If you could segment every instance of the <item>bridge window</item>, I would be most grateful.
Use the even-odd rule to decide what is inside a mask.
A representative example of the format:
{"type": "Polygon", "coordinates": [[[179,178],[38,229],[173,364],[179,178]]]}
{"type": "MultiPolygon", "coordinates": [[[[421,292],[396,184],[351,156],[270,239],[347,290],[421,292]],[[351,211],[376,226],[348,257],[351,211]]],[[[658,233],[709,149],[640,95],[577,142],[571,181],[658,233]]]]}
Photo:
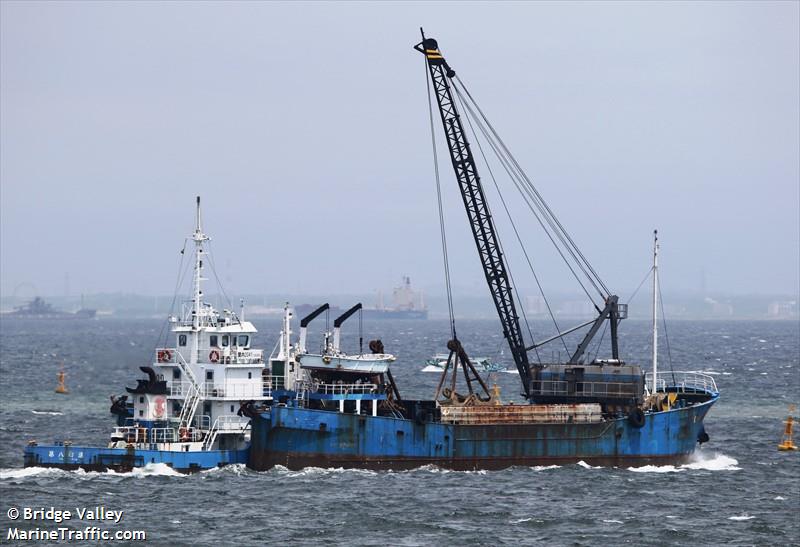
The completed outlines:
{"type": "Polygon", "coordinates": [[[218,347],[218,336],[216,335],[210,335],[210,346],[214,347],[218,347]]]}
{"type": "Polygon", "coordinates": [[[187,342],[187,337],[185,334],[181,334],[180,336],[179,334],[178,340],[179,346],[186,346],[187,342]]]}
{"type": "Polygon", "coordinates": [[[179,369],[175,368],[174,370],[173,368],[173,379],[180,379],[181,374],[179,369]]]}
{"type": "Polygon", "coordinates": [[[241,347],[245,347],[248,345],[249,341],[249,336],[245,335],[239,335],[238,338],[238,346],[241,347]]]}
{"type": "Polygon", "coordinates": [[[252,379],[252,372],[248,372],[248,379],[252,379]]]}
{"type": "Polygon", "coordinates": [[[222,338],[222,347],[228,347],[229,343],[229,336],[227,335],[223,335],[222,338]]]}

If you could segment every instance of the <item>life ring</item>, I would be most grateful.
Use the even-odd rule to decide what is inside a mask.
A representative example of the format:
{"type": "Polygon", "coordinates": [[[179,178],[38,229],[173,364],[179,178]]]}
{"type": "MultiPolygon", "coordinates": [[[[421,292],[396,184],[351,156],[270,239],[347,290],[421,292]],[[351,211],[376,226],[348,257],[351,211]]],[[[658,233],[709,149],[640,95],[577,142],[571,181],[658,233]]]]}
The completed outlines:
{"type": "Polygon", "coordinates": [[[158,350],[157,356],[158,362],[162,363],[169,362],[170,362],[172,357],[171,353],[169,349],[161,349],[163,350],[158,350]]]}
{"type": "Polygon", "coordinates": [[[211,350],[209,354],[209,361],[212,363],[216,363],[219,361],[220,355],[218,351],[216,350],[211,350]]]}
{"type": "Polygon", "coordinates": [[[640,428],[644,426],[645,422],[645,415],[644,411],[640,408],[636,407],[637,408],[632,409],[628,415],[628,420],[631,425],[636,428],[640,428]]]}
{"type": "Polygon", "coordinates": [[[156,397],[154,400],[154,414],[157,419],[163,419],[166,411],[166,399],[163,397],[156,397]]]}

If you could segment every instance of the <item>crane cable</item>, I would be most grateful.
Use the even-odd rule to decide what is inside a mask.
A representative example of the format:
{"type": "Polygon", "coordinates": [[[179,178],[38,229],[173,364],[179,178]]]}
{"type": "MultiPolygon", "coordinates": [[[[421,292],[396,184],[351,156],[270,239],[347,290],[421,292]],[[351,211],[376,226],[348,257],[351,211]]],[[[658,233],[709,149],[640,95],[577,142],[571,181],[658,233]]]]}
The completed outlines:
{"type": "Polygon", "coordinates": [[[438,203],[438,210],[442,250],[448,306],[449,319],[452,339],[457,339],[456,334],[450,273],[443,208],[439,169],[438,164],[438,156],[435,135],[435,129],[431,91],[431,84],[427,64],[427,60],[423,58],[426,78],[426,86],[428,101],[431,136],[437,197],[438,203]]]}
{"type": "Polygon", "coordinates": [[[457,75],[456,77],[457,81],[471,101],[509,159],[515,167],[519,175],[529,189],[536,197],[541,206],[558,228],[553,228],[566,247],[573,249],[581,259],[580,261],[571,250],[569,250],[576,262],[583,262],[592,274],[590,275],[584,271],[589,279],[592,280],[592,276],[608,294],[610,292],[589,262],[582,253],[577,245],[563,226],[522,168],[472,96],[469,91],[457,75]]]}
{"type": "Polygon", "coordinates": [[[610,291],[569,234],[563,226],[508,148],[460,78],[456,74],[455,78],[459,85],[453,85],[457,93],[461,93],[460,86],[477,111],[512,166],[516,175],[524,184],[527,190],[557,236],[562,243],[589,280],[602,297],[609,295],[610,291]]]}
{"type": "MultiPolygon", "coordinates": [[[[502,204],[532,274],[546,305],[549,314],[552,320],[557,332],[561,332],[559,326],[532,263],[506,202],[505,198],[500,189],[493,171],[487,159],[484,151],[473,125],[471,117],[467,114],[466,118],[476,144],[483,159],[502,204]]],[[[525,310],[523,305],[521,308],[522,315],[532,341],[535,339],[529,324],[525,310]]],[[[509,267],[509,275],[512,276],[512,283],[514,283],[514,290],[518,300],[522,303],[519,297],[513,277],[509,267]]],[[[534,347],[537,359],[541,365],[541,359],[539,355],[538,348],[534,347]]],[[[457,98],[460,104],[464,107],[463,98],[457,93],[457,98]]],[[[563,338],[561,340],[567,353],[570,353],[563,338]]]]}
{"type": "MultiPolygon", "coordinates": [[[[592,296],[573,267],[571,263],[564,253],[564,249],[555,241],[554,237],[559,237],[556,227],[537,203],[535,197],[524,188],[524,183],[515,172],[510,162],[502,153],[498,146],[493,140],[468,103],[464,103],[467,117],[472,116],[490,146],[531,212],[534,216],[575,279],[594,306],[599,309],[592,296]],[[550,225],[550,230],[544,223],[550,225]]],[[[571,253],[578,266],[604,299],[603,293],[587,273],[575,256],[571,253]]],[[[563,242],[563,238],[560,238],[567,252],[571,251],[563,242]]],[[[461,93],[456,89],[457,95],[461,93]]]]}

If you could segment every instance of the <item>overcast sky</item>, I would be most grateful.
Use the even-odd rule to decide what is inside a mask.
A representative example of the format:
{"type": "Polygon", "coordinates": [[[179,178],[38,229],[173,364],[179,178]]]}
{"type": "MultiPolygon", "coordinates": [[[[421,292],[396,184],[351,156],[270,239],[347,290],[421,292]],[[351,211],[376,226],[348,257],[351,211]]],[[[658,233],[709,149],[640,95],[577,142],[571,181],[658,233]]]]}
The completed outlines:
{"type": "MultiPolygon", "coordinates": [[[[72,294],[112,291],[170,295],[175,281],[178,252],[192,229],[194,196],[200,194],[217,267],[229,293],[356,293],[391,288],[404,275],[433,292],[443,285],[423,60],[413,49],[421,25],[432,36],[608,286],[627,295],[650,266],[652,229],[660,229],[664,289],[743,293],[797,293],[800,256],[800,170],[799,11],[797,2],[622,3],[194,3],[0,2],[0,215],[0,291],[63,295],[68,274],[72,294]]],[[[451,168],[441,164],[454,284],[465,290],[486,290],[451,168]]],[[[577,290],[532,220],[521,218],[520,225],[546,290],[577,290]]],[[[534,283],[496,206],[499,227],[518,285],[526,292],[534,283]]]]}

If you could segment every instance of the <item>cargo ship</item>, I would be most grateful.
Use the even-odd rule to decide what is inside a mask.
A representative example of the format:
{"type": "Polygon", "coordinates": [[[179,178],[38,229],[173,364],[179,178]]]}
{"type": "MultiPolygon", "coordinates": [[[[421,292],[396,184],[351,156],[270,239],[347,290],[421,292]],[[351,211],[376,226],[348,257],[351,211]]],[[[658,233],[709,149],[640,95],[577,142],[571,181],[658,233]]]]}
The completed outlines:
{"type": "Polygon", "coordinates": [[[250,434],[249,419],[241,410],[241,400],[262,406],[272,401],[273,380],[267,373],[263,350],[250,346],[257,331],[242,315],[227,309],[219,311],[203,300],[202,284],[205,256],[204,243],[209,239],[202,230],[200,219],[200,200],[198,196],[195,232],[190,236],[195,245],[191,298],[183,304],[180,314],[169,316],[171,343],[154,349],[151,363],[140,368],[147,378],[138,380],[136,387],[126,388],[126,394],[112,398],[111,412],[117,419],[106,446],[78,446],[65,439],[48,445],[30,441],[24,452],[24,467],[38,466],[71,469],[128,471],[151,464],[166,464],[177,471],[189,472],[247,461],[250,434]]]}
{"type": "MultiPolygon", "coordinates": [[[[410,277],[404,275],[401,285],[394,288],[392,294],[392,306],[385,306],[382,293],[378,293],[378,301],[376,307],[365,307],[361,309],[362,318],[369,320],[397,319],[404,320],[424,320],[428,318],[428,311],[422,291],[417,291],[412,288],[410,277]]],[[[319,307],[311,304],[301,304],[294,307],[297,316],[304,316],[319,307]]],[[[330,306],[329,311],[335,313],[342,313],[343,310],[335,306],[330,306]]]]}
{"type": "MultiPolygon", "coordinates": [[[[272,369],[284,371],[284,395],[263,409],[250,408],[252,435],[248,465],[258,471],[279,465],[295,470],[306,466],[402,469],[431,465],[460,470],[577,463],[607,466],[633,466],[682,463],[689,459],[698,445],[708,441],[703,419],[720,395],[712,377],[695,372],[657,371],[656,300],[654,304],[653,370],[647,375],[640,365],[626,363],[620,356],[618,328],[627,315],[627,307],[610,291],[522,169],[459,77],[446,61],[435,40],[423,36],[415,48],[425,57],[434,160],[436,156],[434,121],[436,107],[454,172],[490,294],[520,379],[524,404],[504,402],[498,386],[488,386],[456,333],[438,165],[435,171],[450,322],[447,359],[432,399],[405,399],[393,378],[388,360],[378,360],[365,367],[355,361],[326,362],[326,369],[307,362],[288,341],[272,369]],[[520,319],[512,279],[464,124],[465,118],[482,155],[493,152],[521,195],[519,203],[527,205],[592,303],[597,317],[574,327],[562,328],[551,313],[556,335],[535,342],[523,311],[520,319]],[[565,361],[543,362],[540,348],[555,342],[564,346],[565,361]],[[609,333],[610,356],[600,358],[599,353],[606,329],[609,333]],[[571,333],[583,334],[577,347],[569,351],[566,341],[571,333]]],[[[502,201],[499,211],[507,213],[533,276],[537,274],[492,171],[489,172],[502,201]]],[[[657,245],[652,276],[656,289],[657,245]]],[[[284,336],[290,331],[286,320],[284,336]]]]}
{"type": "Polygon", "coordinates": [[[383,295],[379,293],[379,300],[378,305],[374,308],[365,308],[363,314],[365,319],[427,319],[428,315],[428,311],[425,302],[423,292],[414,290],[411,285],[411,280],[409,276],[403,276],[401,285],[394,288],[392,292],[392,306],[385,306],[383,302],[383,295]]]}

